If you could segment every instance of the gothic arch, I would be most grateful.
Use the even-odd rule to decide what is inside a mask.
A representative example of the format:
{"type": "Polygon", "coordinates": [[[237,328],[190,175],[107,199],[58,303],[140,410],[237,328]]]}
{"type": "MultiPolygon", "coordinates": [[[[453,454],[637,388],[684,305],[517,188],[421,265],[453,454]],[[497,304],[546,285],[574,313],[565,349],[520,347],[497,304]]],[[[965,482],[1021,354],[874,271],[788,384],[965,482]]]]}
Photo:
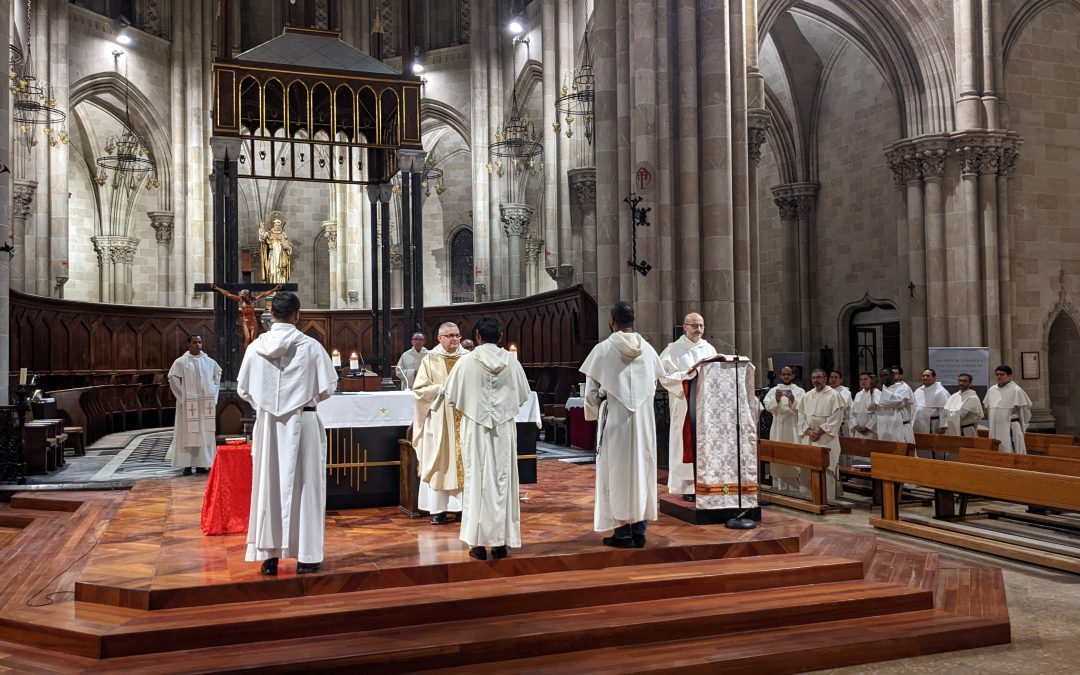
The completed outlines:
{"type": "Polygon", "coordinates": [[[1026,27],[1043,11],[1057,4],[1065,4],[1070,5],[1080,11],[1080,0],[1027,0],[1015,14],[1009,18],[1002,40],[1002,55],[1003,63],[1008,63],[1011,52],[1016,43],[1022,35],[1026,27]]]}
{"type": "Polygon", "coordinates": [[[1049,340],[1050,330],[1060,314],[1065,314],[1072,320],[1074,324],[1080,327],[1080,309],[1072,301],[1066,289],[1066,276],[1062,270],[1059,279],[1060,286],[1058,300],[1048,314],[1043,323],[1041,344],[1044,354],[1049,352],[1049,340]]]}
{"type": "Polygon", "coordinates": [[[782,103],[772,89],[765,83],[766,108],[772,115],[772,123],[769,128],[768,135],[768,143],[774,156],[781,179],[783,183],[791,183],[803,181],[804,177],[800,171],[798,140],[799,136],[782,103]]]}
{"type": "Polygon", "coordinates": [[[430,123],[432,129],[439,124],[443,124],[454,130],[464,141],[467,147],[472,147],[471,133],[468,120],[456,109],[438,100],[425,98],[421,102],[420,114],[422,129],[426,131],[430,123]]]}
{"type": "Polygon", "coordinates": [[[876,308],[891,309],[899,314],[899,305],[895,300],[888,298],[876,298],[866,293],[858,300],[844,305],[840,310],[837,317],[837,342],[835,354],[838,362],[843,363],[845,368],[851,369],[846,360],[851,353],[851,339],[849,330],[852,320],[857,313],[876,308]]]}
{"type": "Polygon", "coordinates": [[[515,79],[514,85],[514,89],[517,93],[519,103],[523,106],[535,87],[542,84],[543,72],[542,64],[534,59],[530,59],[525,63],[515,79]]]}
{"type": "Polygon", "coordinates": [[[127,97],[132,129],[152,153],[161,186],[159,190],[159,211],[173,211],[171,148],[167,132],[170,127],[167,121],[160,116],[148,97],[131,82],[115,72],[103,72],[90,75],[74,83],[70,91],[70,107],[73,111],[77,105],[83,102],[90,102],[108,112],[119,120],[124,120],[123,100],[127,97]]]}

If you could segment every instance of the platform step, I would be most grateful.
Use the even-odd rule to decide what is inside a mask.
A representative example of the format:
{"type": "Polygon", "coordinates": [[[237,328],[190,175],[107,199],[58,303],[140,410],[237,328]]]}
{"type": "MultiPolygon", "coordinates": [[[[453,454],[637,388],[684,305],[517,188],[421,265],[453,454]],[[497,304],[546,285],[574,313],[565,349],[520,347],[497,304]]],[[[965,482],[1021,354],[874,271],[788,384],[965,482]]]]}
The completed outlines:
{"type": "Polygon", "coordinates": [[[340,594],[233,604],[209,619],[201,608],[164,609],[123,623],[100,637],[103,658],[298,637],[314,637],[365,630],[453,621],[465,616],[475,618],[511,616],[528,612],[587,609],[610,604],[701,596],[859,580],[864,576],[862,563],[841,558],[798,554],[780,555],[582,570],[340,594]]]}
{"type": "MultiPolygon", "coordinates": [[[[573,673],[596,675],[606,674],[729,673],[778,675],[849,666],[1008,643],[1011,637],[1008,622],[949,614],[935,609],[785,627],[740,634],[628,646],[610,647],[484,663],[484,674],[527,673],[534,675],[573,673]]],[[[465,665],[437,668],[421,671],[430,675],[463,675],[477,672],[476,666],[465,665]]]]}
{"type": "MultiPolygon", "coordinates": [[[[182,658],[197,660],[201,668],[226,670],[275,668],[296,662],[298,649],[304,652],[304,668],[314,669],[350,667],[379,672],[406,672],[453,665],[475,665],[493,661],[685,638],[711,636],[803,624],[824,619],[845,620],[891,613],[902,613],[933,608],[932,592],[868,581],[848,581],[713,595],[704,595],[528,612],[494,617],[473,617],[466,609],[455,613],[460,620],[317,637],[297,638],[248,646],[256,648],[242,659],[233,657],[226,647],[184,652],[182,658]]],[[[114,659],[107,662],[113,668],[137,667],[145,656],[134,659],[114,659]]]]}

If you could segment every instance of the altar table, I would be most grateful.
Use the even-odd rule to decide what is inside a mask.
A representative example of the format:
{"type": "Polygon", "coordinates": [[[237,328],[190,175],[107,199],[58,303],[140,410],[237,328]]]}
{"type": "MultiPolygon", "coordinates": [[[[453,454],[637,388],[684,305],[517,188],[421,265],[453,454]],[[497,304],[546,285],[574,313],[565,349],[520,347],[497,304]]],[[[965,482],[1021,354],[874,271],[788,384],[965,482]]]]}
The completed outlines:
{"type": "Polygon", "coordinates": [[[217,446],[215,458],[206,485],[202,507],[201,526],[204,535],[242,534],[247,532],[249,516],[252,480],[252,447],[249,442],[239,445],[225,445],[217,446]]]}
{"type": "Polygon", "coordinates": [[[570,397],[565,404],[567,410],[569,445],[585,450],[595,451],[597,425],[596,421],[587,421],[584,416],[584,399],[580,397],[570,397]]]}

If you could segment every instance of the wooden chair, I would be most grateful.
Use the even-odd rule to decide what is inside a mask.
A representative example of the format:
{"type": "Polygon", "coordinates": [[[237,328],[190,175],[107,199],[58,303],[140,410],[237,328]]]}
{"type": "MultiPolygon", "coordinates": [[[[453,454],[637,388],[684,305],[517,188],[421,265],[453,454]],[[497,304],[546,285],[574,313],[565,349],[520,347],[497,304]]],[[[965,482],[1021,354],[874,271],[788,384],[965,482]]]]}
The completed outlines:
{"type": "Polygon", "coordinates": [[[543,406],[542,424],[545,440],[550,443],[565,445],[569,445],[568,422],[568,414],[565,405],[557,404],[547,404],[543,406]]]}

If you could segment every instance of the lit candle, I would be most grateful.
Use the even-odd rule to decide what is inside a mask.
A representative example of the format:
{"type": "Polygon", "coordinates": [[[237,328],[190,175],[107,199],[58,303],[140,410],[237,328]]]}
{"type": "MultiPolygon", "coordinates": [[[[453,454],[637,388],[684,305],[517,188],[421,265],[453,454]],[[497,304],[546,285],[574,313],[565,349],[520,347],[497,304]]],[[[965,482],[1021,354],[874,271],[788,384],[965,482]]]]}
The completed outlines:
{"type": "Polygon", "coordinates": [[[359,370],[359,361],[357,352],[352,352],[350,355],[350,369],[356,371],[354,370],[359,370]]]}
{"type": "Polygon", "coordinates": [[[334,348],[331,353],[332,359],[332,365],[336,368],[341,368],[341,355],[339,350],[334,348]]]}
{"type": "Polygon", "coordinates": [[[20,368],[19,375],[19,385],[25,385],[27,381],[27,368],[20,368]]]}
{"type": "Polygon", "coordinates": [[[773,365],[773,358],[769,356],[768,361],[768,371],[772,371],[774,370],[773,365]]]}
{"type": "Polygon", "coordinates": [[[510,352],[511,356],[514,360],[518,360],[518,349],[516,344],[511,343],[508,348],[509,353],[510,352]]]}

